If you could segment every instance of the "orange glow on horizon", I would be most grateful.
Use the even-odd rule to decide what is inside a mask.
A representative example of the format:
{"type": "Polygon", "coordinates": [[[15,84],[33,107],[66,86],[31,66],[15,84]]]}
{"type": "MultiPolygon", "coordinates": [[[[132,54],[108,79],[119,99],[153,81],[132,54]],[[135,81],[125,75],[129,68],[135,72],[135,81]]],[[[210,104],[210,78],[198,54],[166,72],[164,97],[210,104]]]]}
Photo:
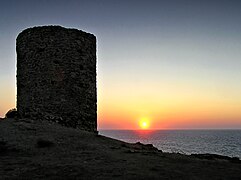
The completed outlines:
{"type": "Polygon", "coordinates": [[[136,130],[140,129],[144,130],[167,129],[189,129],[228,128],[241,128],[241,113],[240,109],[241,105],[241,95],[239,94],[235,96],[237,98],[231,98],[231,94],[226,94],[227,98],[220,98],[219,94],[215,93],[212,89],[208,91],[189,88],[190,89],[180,88],[176,91],[171,87],[169,91],[165,91],[165,87],[159,88],[159,87],[148,89],[148,87],[155,87],[155,85],[149,84],[141,86],[135,85],[138,87],[132,87],[133,84],[128,84],[128,86],[113,86],[104,92],[100,91],[98,98],[98,129],[115,129],[136,130]],[[148,125],[140,122],[144,117],[148,119],[148,125]],[[121,90],[121,93],[116,93],[121,90]],[[137,92],[136,89],[140,89],[137,92]]]}

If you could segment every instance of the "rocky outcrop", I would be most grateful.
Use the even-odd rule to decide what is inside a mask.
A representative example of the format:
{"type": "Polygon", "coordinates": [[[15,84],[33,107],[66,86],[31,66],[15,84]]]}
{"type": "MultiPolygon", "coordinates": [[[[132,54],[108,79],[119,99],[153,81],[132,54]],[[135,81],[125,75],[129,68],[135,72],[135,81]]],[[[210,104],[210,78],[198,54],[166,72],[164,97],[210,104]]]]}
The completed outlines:
{"type": "Polygon", "coordinates": [[[65,126],[77,128],[89,131],[97,131],[96,78],[96,36],[76,29],[68,29],[58,26],[44,26],[42,27],[36,27],[27,29],[20,33],[17,38],[17,104],[18,116],[21,118],[29,118],[37,120],[42,119],[57,122],[65,126]]]}
{"type": "Polygon", "coordinates": [[[226,160],[228,161],[240,163],[241,162],[238,157],[231,157],[215,154],[210,154],[206,153],[208,154],[191,154],[191,156],[201,159],[214,160],[226,160]]]}

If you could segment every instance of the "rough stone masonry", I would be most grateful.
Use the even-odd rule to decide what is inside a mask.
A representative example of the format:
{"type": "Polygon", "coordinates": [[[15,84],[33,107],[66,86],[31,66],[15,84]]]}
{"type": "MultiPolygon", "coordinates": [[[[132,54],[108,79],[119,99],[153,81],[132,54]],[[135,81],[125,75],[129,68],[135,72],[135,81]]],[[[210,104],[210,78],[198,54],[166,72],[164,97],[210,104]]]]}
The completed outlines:
{"type": "Polygon", "coordinates": [[[77,128],[93,132],[97,130],[97,114],[96,75],[96,36],[76,29],[68,29],[58,26],[43,26],[39,27],[28,28],[19,34],[16,41],[17,45],[16,49],[17,53],[17,104],[18,116],[21,118],[30,118],[36,120],[47,120],[57,122],[65,126],[77,128]]]}

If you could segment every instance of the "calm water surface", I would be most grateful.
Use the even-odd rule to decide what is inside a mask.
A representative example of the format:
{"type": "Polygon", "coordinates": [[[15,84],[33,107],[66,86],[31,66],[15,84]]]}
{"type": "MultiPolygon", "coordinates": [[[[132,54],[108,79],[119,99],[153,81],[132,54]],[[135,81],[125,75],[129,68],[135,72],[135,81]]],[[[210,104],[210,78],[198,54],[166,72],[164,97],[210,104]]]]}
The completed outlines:
{"type": "Polygon", "coordinates": [[[166,152],[177,152],[186,154],[199,153],[212,153],[234,157],[239,157],[241,160],[241,130],[157,130],[153,131],[145,130],[99,130],[100,134],[109,137],[132,143],[139,142],[147,144],[151,143],[156,147],[166,152]]]}

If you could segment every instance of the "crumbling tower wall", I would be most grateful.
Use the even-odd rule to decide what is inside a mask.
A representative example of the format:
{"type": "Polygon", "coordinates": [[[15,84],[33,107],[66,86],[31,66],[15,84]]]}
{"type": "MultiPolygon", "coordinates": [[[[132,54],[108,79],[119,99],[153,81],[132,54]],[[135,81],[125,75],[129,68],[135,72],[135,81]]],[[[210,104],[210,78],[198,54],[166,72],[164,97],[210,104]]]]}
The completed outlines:
{"type": "Polygon", "coordinates": [[[16,41],[17,45],[16,49],[17,53],[17,107],[19,118],[29,118],[37,120],[43,119],[44,120],[55,121],[63,125],[90,131],[97,131],[97,113],[96,76],[96,36],[76,29],[68,29],[58,26],[43,26],[30,28],[25,30],[19,34],[16,41]]]}

